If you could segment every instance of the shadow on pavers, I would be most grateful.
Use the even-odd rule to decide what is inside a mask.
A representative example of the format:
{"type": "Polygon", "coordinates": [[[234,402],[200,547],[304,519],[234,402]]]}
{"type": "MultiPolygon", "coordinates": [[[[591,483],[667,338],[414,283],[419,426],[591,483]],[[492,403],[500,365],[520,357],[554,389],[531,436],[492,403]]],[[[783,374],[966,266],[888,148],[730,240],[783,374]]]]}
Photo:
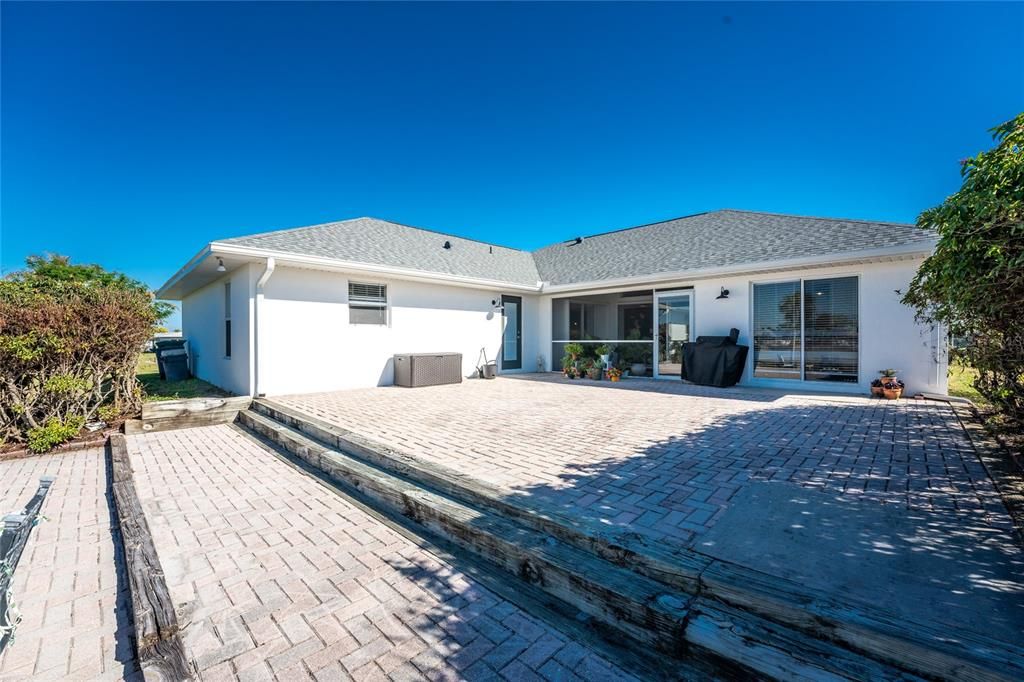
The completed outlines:
{"type": "Polygon", "coordinates": [[[939,631],[948,631],[952,640],[961,629],[1006,642],[1018,641],[1024,630],[1024,549],[1008,540],[1006,533],[953,510],[909,510],[904,506],[855,499],[787,484],[753,481],[737,494],[721,518],[693,547],[702,553],[832,593],[839,598],[883,607],[910,623],[928,625],[939,631]]]}

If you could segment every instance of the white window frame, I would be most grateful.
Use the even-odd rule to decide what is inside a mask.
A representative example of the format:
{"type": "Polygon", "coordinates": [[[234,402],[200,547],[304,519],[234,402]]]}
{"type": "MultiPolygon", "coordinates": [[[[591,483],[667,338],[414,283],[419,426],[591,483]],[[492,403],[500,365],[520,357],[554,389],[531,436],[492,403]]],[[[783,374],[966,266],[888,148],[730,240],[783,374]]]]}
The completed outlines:
{"type": "Polygon", "coordinates": [[[385,327],[390,326],[390,300],[387,283],[377,282],[347,280],[347,300],[349,311],[349,325],[354,326],[385,327]],[[357,285],[379,287],[383,289],[384,298],[383,302],[371,302],[361,301],[353,304],[352,297],[352,285],[357,285]],[[383,322],[379,323],[361,322],[353,321],[352,316],[352,308],[363,309],[384,310],[383,322]]]}
{"type": "Polygon", "coordinates": [[[839,272],[810,276],[795,276],[750,280],[748,284],[748,327],[750,335],[750,350],[747,361],[747,372],[751,382],[769,386],[774,385],[778,386],[811,385],[820,387],[824,390],[842,390],[842,387],[860,386],[863,374],[863,347],[862,320],[864,308],[863,295],[863,272],[839,272]],[[805,281],[811,280],[840,279],[853,277],[857,278],[857,303],[858,307],[857,324],[858,349],[857,360],[857,382],[807,381],[805,377],[805,308],[804,301],[805,281]],[[787,379],[755,377],[754,314],[754,285],[774,284],[800,282],[800,339],[801,343],[800,362],[800,379],[787,379]]]}

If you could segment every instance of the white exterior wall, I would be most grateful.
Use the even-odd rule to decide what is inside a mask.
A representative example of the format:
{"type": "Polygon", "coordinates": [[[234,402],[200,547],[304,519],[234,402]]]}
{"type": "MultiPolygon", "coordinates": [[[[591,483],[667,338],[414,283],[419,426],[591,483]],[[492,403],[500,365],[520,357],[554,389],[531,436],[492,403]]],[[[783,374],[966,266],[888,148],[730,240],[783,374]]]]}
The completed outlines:
{"type": "MultiPolygon", "coordinates": [[[[659,285],[658,290],[693,288],[694,337],[704,335],[726,335],[733,326],[740,330],[739,343],[751,346],[752,286],[757,283],[858,275],[859,279],[859,313],[860,335],[859,381],[857,385],[820,381],[808,382],[752,378],[753,347],[748,355],[747,365],[741,381],[741,385],[789,388],[806,391],[868,392],[871,381],[878,377],[878,370],[891,367],[901,370],[899,376],[907,384],[907,393],[927,392],[943,394],[947,392],[945,335],[915,322],[913,310],[902,304],[896,290],[905,291],[921,260],[907,260],[898,262],[863,264],[855,266],[807,269],[766,275],[735,276],[659,285]],[[731,291],[728,299],[716,300],[722,286],[731,291]]],[[[550,324],[539,346],[550,349],[552,339],[550,324]]],[[[544,307],[559,306],[559,300],[546,295],[542,299],[544,307]]]]}
{"type": "Polygon", "coordinates": [[[251,395],[253,351],[251,330],[253,294],[258,267],[253,265],[245,265],[226,274],[221,278],[182,299],[182,334],[188,341],[193,373],[198,377],[216,386],[239,395],[251,395]],[[224,284],[231,281],[232,350],[230,358],[225,357],[224,322],[224,284]]]}
{"type": "MultiPolygon", "coordinates": [[[[324,391],[393,384],[393,355],[401,353],[458,352],[463,355],[463,376],[473,377],[484,347],[489,360],[500,362],[503,316],[490,303],[504,292],[389,279],[362,275],[351,277],[356,282],[387,284],[389,314],[387,326],[349,324],[348,274],[279,266],[265,286],[260,310],[261,324],[260,351],[262,372],[259,390],[267,395],[324,391]]],[[[536,371],[537,354],[542,351],[538,344],[538,297],[509,291],[505,293],[522,297],[522,371],[536,371]]]]}

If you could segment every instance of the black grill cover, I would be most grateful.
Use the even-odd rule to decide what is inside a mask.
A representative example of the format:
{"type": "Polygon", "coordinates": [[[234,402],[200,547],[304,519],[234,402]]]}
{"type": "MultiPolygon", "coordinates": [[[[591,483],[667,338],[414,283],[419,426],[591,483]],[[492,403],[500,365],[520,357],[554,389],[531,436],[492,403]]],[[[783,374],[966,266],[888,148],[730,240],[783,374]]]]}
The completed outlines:
{"type": "Polygon", "coordinates": [[[739,333],[734,327],[728,336],[700,336],[696,341],[683,344],[683,364],[680,378],[697,384],[723,387],[734,386],[741,379],[748,351],[748,346],[735,344],[739,333]]]}

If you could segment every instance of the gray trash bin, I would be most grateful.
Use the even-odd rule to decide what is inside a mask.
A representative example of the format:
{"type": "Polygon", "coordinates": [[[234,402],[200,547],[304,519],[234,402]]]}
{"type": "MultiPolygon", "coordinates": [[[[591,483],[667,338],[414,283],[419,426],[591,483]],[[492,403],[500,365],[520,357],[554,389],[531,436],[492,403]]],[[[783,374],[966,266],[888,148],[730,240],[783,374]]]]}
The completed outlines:
{"type": "Polygon", "coordinates": [[[159,374],[161,380],[166,380],[165,370],[163,360],[163,355],[169,351],[174,350],[184,350],[187,341],[183,338],[168,338],[156,340],[154,344],[159,374]]]}
{"type": "Polygon", "coordinates": [[[165,380],[170,381],[180,381],[190,378],[187,355],[185,349],[176,349],[165,351],[162,355],[161,363],[163,367],[165,380]]]}

